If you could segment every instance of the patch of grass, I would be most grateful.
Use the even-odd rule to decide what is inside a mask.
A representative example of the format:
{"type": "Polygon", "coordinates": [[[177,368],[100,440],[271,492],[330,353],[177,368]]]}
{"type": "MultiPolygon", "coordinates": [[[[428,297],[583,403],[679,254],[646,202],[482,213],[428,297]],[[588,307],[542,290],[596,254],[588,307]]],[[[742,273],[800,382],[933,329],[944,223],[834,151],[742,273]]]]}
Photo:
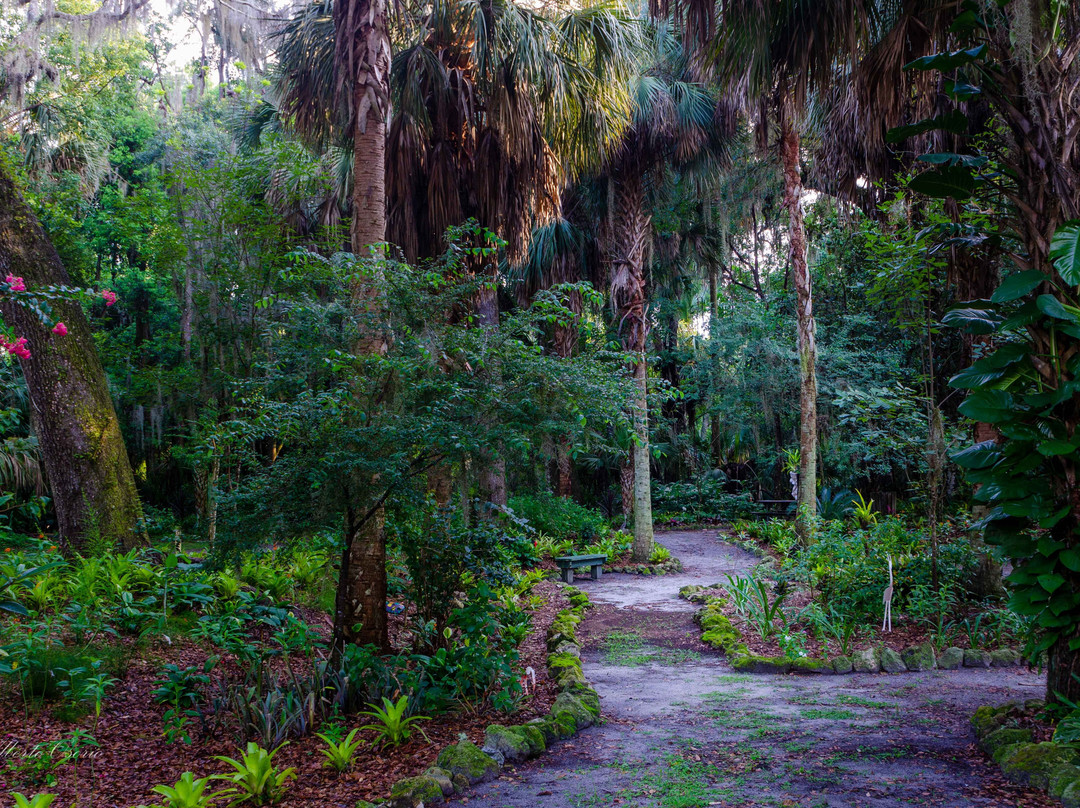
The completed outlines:
{"type": "Polygon", "coordinates": [[[815,744],[811,741],[792,741],[783,745],[783,749],[787,752],[793,754],[800,754],[808,751],[814,748],[815,744]]]}
{"type": "Polygon", "coordinates": [[[650,651],[646,651],[644,640],[638,633],[631,631],[613,631],[605,638],[603,646],[604,661],[609,664],[634,667],[647,664],[653,660],[654,654],[650,651]]]}
{"type": "Polygon", "coordinates": [[[751,682],[754,677],[747,674],[726,674],[717,678],[717,683],[722,684],[739,684],[751,682]]]}
{"type": "Polygon", "coordinates": [[[805,719],[811,720],[816,719],[839,720],[848,720],[853,719],[857,716],[853,711],[836,708],[820,708],[818,709],[809,709],[801,711],[801,716],[805,719]]]}
{"type": "Polygon", "coordinates": [[[875,701],[858,696],[847,694],[839,694],[836,698],[836,703],[841,704],[850,705],[876,709],[891,709],[898,708],[899,704],[892,702],[875,701]]]}
{"type": "Polygon", "coordinates": [[[735,800],[736,796],[731,788],[720,789],[716,786],[723,776],[721,771],[713,764],[685,759],[676,755],[667,755],[663,762],[663,769],[658,773],[642,778],[641,787],[634,796],[650,798],[661,808],[697,808],[722,800],[735,800]]]}

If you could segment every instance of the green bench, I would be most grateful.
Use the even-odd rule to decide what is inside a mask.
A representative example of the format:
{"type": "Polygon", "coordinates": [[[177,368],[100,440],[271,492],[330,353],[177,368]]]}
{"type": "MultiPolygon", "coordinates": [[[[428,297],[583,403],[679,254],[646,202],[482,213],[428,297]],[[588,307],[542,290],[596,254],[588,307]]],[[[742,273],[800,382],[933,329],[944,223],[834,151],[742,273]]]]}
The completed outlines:
{"type": "Polygon", "coordinates": [[[555,560],[560,569],[562,578],[567,585],[573,583],[575,569],[590,567],[591,579],[596,580],[602,576],[602,565],[607,561],[607,555],[600,555],[577,555],[556,557],[555,560]]]}

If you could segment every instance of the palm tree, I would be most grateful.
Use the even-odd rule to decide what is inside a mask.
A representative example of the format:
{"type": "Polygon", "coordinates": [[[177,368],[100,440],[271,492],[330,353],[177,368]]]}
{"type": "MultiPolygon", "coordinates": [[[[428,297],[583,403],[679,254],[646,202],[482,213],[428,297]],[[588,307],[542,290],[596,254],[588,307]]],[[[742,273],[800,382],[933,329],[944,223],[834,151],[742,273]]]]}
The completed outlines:
{"type": "MultiPolygon", "coordinates": [[[[670,25],[662,21],[656,28],[652,64],[633,79],[630,94],[633,112],[632,122],[608,160],[604,170],[610,199],[604,231],[611,297],[618,331],[635,381],[633,469],[634,532],[633,559],[639,562],[647,561],[653,547],[652,531],[646,344],[649,326],[646,256],[653,242],[647,195],[649,179],[668,162],[685,165],[723,152],[732,122],[725,104],[718,104],[702,85],[690,80],[690,64],[670,25]]],[[[627,482],[631,475],[626,469],[622,479],[627,482]]]]}
{"type": "Polygon", "coordinates": [[[816,486],[818,457],[816,354],[816,330],[803,210],[800,125],[811,94],[827,91],[836,77],[838,64],[844,59],[854,59],[866,29],[867,13],[862,0],[779,0],[770,3],[759,0],[722,0],[716,7],[716,37],[708,46],[722,79],[741,92],[748,107],[759,111],[759,130],[762,142],[767,142],[770,110],[778,125],[778,143],[784,179],[784,204],[789,214],[788,253],[795,286],[800,380],[800,446],[798,508],[800,532],[805,536],[816,508],[816,486]]]}

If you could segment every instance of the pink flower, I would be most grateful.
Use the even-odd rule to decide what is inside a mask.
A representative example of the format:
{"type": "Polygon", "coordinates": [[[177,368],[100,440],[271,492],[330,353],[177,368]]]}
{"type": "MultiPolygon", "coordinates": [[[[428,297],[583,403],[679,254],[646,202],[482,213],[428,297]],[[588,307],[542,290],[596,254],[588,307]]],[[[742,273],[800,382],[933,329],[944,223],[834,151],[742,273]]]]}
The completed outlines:
{"type": "Polygon", "coordinates": [[[59,336],[66,336],[68,332],[66,325],[62,322],[57,322],[57,324],[53,327],[52,332],[59,336]]]}
{"type": "Polygon", "coordinates": [[[15,343],[6,346],[9,353],[23,359],[28,359],[32,356],[26,345],[26,337],[19,337],[15,343]]]}
{"type": "Polygon", "coordinates": [[[18,277],[11,274],[8,274],[5,281],[9,286],[12,291],[19,292],[26,291],[25,283],[22,277],[18,277]]]}
{"type": "Polygon", "coordinates": [[[103,290],[101,293],[106,303],[107,307],[111,306],[117,302],[117,296],[115,292],[107,290],[103,290]]]}

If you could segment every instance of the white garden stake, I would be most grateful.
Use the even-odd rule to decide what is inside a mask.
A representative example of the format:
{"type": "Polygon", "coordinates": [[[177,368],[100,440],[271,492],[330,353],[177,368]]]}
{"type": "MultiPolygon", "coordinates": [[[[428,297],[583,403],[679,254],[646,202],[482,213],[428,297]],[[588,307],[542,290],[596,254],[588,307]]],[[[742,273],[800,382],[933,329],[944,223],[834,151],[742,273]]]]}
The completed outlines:
{"type": "Polygon", "coordinates": [[[884,615],[882,629],[883,632],[887,631],[891,633],[892,629],[891,616],[891,604],[894,590],[893,569],[891,555],[888,557],[889,583],[883,593],[884,615]]]}

